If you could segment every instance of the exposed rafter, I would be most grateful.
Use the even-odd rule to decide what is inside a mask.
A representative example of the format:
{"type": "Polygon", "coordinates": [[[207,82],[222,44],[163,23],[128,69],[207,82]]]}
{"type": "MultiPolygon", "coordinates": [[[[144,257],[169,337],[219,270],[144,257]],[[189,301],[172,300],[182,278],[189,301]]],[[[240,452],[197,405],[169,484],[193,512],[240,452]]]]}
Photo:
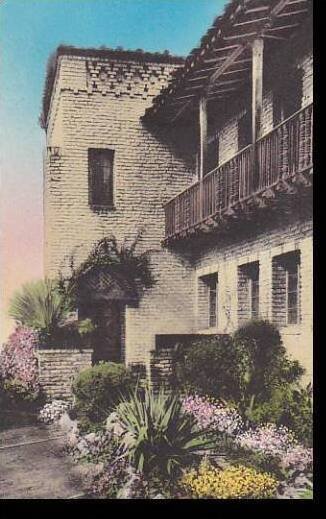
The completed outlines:
{"type": "Polygon", "coordinates": [[[312,4],[311,0],[280,0],[276,1],[268,0],[235,0],[227,6],[224,15],[216,19],[203,38],[200,47],[192,51],[186,60],[185,67],[179,70],[168,88],[164,89],[154,101],[152,107],[147,111],[148,115],[161,114],[164,118],[164,111],[169,120],[175,121],[180,115],[202,96],[217,96],[225,99],[250,77],[251,67],[246,65],[251,63],[251,46],[254,39],[263,38],[282,41],[288,39],[309,15],[312,4]],[[173,101],[178,101],[176,106],[173,101]],[[184,103],[181,107],[179,103],[184,103]]]}

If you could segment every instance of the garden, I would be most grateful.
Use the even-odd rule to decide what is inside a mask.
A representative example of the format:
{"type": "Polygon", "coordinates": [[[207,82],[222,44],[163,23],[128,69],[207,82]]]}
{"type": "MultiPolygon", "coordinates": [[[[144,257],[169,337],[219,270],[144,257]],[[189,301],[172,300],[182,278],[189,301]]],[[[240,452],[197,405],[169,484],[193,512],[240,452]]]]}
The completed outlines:
{"type": "MultiPolygon", "coordinates": [[[[40,347],[51,347],[58,342],[68,348],[70,344],[87,344],[94,330],[94,324],[88,319],[70,322],[69,315],[75,303],[71,296],[71,288],[76,281],[76,274],[68,286],[61,279],[41,281],[25,285],[13,299],[10,311],[18,325],[0,352],[0,407],[2,427],[10,426],[19,411],[34,417],[41,423],[58,426],[66,433],[65,450],[83,470],[85,491],[98,499],[313,499],[313,415],[312,386],[302,386],[304,370],[299,363],[289,357],[276,327],[269,322],[260,320],[246,323],[231,336],[203,337],[174,347],[174,370],[169,389],[155,389],[121,363],[101,362],[80,372],[72,383],[72,399],[47,401],[40,385],[36,351],[40,347]]],[[[106,256],[97,252],[92,261],[109,257],[106,243],[106,256]]],[[[124,253],[130,263],[133,255],[124,253]]],[[[144,273],[144,263],[137,267],[144,273]]]]}
{"type": "Polygon", "coordinates": [[[98,498],[115,499],[190,499],[194,498],[233,499],[311,499],[313,490],[312,465],[312,399],[311,386],[301,387],[299,381],[303,371],[297,362],[288,359],[276,329],[267,322],[252,322],[240,329],[229,339],[208,339],[191,344],[176,353],[176,368],[170,391],[154,391],[145,383],[135,378],[128,368],[121,364],[102,362],[79,373],[73,384],[73,401],[54,401],[45,403],[38,381],[36,356],[37,332],[25,327],[18,328],[11,336],[1,353],[1,409],[22,407],[36,410],[40,422],[59,425],[66,433],[66,450],[78,464],[83,465],[85,491],[98,498]]]}

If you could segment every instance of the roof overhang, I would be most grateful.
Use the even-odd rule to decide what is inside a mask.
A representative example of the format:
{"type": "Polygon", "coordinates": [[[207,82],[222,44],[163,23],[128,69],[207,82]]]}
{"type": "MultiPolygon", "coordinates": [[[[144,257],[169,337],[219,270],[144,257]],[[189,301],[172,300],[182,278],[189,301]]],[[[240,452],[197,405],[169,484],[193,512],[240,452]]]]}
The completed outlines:
{"type": "Polygon", "coordinates": [[[285,41],[290,39],[298,30],[312,13],[312,0],[233,0],[228,4],[223,15],[217,18],[213,25],[202,39],[200,46],[192,51],[187,59],[184,67],[177,70],[171,83],[154,99],[153,104],[146,112],[145,119],[159,119],[168,122],[174,122],[187,110],[198,104],[198,99],[204,96],[209,100],[227,100],[249,80],[251,73],[251,64],[252,58],[251,45],[254,39],[261,38],[273,41],[285,41]]]}

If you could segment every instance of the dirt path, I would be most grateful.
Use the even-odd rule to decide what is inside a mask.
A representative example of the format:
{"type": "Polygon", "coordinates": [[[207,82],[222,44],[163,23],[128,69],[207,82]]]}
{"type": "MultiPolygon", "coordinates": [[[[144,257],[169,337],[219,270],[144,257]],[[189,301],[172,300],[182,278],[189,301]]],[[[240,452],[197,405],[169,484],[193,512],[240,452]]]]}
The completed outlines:
{"type": "Polygon", "coordinates": [[[47,499],[51,498],[58,499],[73,499],[91,497],[85,495],[82,489],[78,469],[67,455],[62,452],[64,437],[61,430],[52,426],[34,425],[8,429],[0,432],[0,499],[47,499]]]}

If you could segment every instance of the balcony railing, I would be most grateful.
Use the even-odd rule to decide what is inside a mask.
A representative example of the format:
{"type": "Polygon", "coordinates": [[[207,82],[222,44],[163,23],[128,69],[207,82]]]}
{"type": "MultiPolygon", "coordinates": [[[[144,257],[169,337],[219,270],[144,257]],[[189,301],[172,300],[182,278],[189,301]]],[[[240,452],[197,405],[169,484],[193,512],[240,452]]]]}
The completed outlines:
{"type": "Polygon", "coordinates": [[[282,181],[291,181],[296,177],[312,167],[313,105],[311,104],[296,113],[276,127],[269,133],[257,141],[254,145],[250,145],[238,153],[230,160],[213,170],[200,181],[186,189],[166,204],[165,209],[166,240],[195,228],[200,224],[220,216],[226,215],[237,205],[276,186],[282,181]]]}

